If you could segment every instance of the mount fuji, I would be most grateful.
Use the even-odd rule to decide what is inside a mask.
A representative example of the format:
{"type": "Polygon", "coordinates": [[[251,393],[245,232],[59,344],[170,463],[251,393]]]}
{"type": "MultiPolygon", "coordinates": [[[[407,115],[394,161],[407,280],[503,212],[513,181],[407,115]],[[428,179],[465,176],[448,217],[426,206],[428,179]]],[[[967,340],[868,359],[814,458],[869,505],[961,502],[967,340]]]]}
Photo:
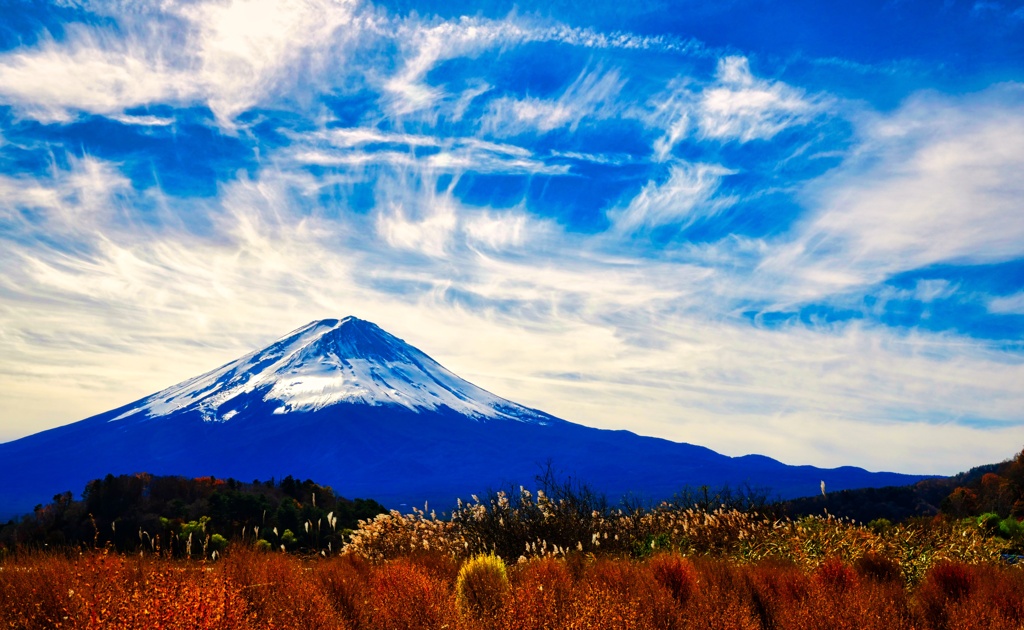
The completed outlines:
{"type": "Polygon", "coordinates": [[[823,479],[831,490],[909,484],[923,477],[845,467],[832,469],[786,465],[764,456],[729,457],[699,446],[575,424],[503,399],[456,376],[424,353],[369,322],[351,317],[311,322],[270,345],[212,371],[106,413],[0,445],[0,519],[24,512],[66,490],[79,491],[88,481],[105,475],[141,472],[194,476],[210,475],[248,480],[292,475],[330,485],[342,495],[373,498],[390,507],[430,504],[443,511],[453,506],[456,498],[511,484],[529,484],[547,463],[615,499],[629,492],[653,499],[666,498],[685,486],[753,483],[786,498],[814,494],[823,479]]]}

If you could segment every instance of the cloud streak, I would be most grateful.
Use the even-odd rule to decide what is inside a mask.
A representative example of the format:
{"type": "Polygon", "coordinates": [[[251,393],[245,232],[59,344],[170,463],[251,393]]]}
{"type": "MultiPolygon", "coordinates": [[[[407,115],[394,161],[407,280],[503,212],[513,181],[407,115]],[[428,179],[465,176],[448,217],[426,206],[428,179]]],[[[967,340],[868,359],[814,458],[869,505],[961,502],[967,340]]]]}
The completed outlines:
{"type": "Polygon", "coordinates": [[[1016,175],[1024,166],[1024,118],[1020,114],[1024,91],[1019,85],[994,88],[983,94],[954,99],[926,95],[911,100],[890,117],[870,117],[863,125],[864,138],[857,151],[841,168],[809,186],[805,200],[816,210],[796,229],[794,241],[777,249],[763,264],[766,272],[795,275],[796,291],[807,296],[837,293],[856,286],[877,283],[898,273],[944,262],[976,264],[1012,260],[1024,256],[1024,222],[1020,221],[1019,200],[1024,193],[1024,184],[1016,175]]]}
{"type": "Polygon", "coordinates": [[[690,136],[718,141],[746,143],[757,140],[769,140],[787,128],[807,124],[824,111],[824,105],[816,98],[809,97],[801,90],[779,81],[761,80],[752,74],[747,57],[727,56],[718,60],[715,80],[705,84],[697,84],[688,77],[675,80],[664,94],[655,95],[651,100],[652,111],[644,115],[650,124],[664,130],[663,135],[655,141],[653,148],[657,160],[666,160],[677,143],[690,136]]]}

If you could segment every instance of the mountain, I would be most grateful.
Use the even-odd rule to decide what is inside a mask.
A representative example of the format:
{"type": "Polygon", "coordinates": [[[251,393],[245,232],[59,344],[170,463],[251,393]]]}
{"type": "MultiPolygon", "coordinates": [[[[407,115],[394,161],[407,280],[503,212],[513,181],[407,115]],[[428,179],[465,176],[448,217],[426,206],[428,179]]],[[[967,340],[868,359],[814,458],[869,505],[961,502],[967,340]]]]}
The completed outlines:
{"type": "Polygon", "coordinates": [[[456,376],[424,353],[369,322],[351,317],[312,322],[266,347],[212,371],[106,413],[0,445],[0,519],[28,511],[65,490],[79,491],[92,478],[137,472],[260,479],[290,475],[324,482],[346,496],[371,497],[391,507],[422,505],[426,500],[441,511],[451,508],[456,498],[511,484],[529,485],[549,461],[557,470],[587,482],[615,499],[629,492],[653,499],[668,497],[685,486],[751,483],[788,498],[816,493],[823,479],[831,490],[909,484],[922,477],[892,473],[874,473],[851,467],[828,469],[786,465],[764,456],[727,457],[700,446],[578,425],[498,397],[456,376]]]}
{"type": "Polygon", "coordinates": [[[109,422],[119,422],[130,419],[159,418],[189,413],[199,414],[206,422],[228,422],[251,405],[275,415],[316,412],[338,404],[401,408],[415,412],[453,412],[476,420],[501,419],[546,424],[555,418],[498,397],[456,376],[425,354],[367,321],[349,317],[342,320],[330,319],[312,322],[262,350],[254,352],[213,371],[169,388],[130,405],[109,422]]]}

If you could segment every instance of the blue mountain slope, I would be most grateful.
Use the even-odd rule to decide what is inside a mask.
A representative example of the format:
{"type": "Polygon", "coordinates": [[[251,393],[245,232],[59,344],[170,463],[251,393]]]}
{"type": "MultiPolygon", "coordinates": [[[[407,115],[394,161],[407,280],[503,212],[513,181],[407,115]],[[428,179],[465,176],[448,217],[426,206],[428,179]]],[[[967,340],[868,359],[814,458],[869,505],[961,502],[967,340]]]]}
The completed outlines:
{"type": "Polygon", "coordinates": [[[65,490],[79,492],[89,480],[111,474],[145,471],[156,474],[211,475],[249,480],[291,475],[328,484],[345,496],[372,497],[391,507],[429,503],[442,510],[453,506],[455,499],[508,483],[529,485],[549,460],[559,469],[591,484],[614,498],[630,492],[653,498],[667,497],[685,485],[754,483],[787,497],[814,494],[824,479],[831,490],[912,483],[920,477],[852,468],[825,469],[787,465],[763,456],[727,457],[702,447],[618,431],[599,430],[574,424],[495,396],[455,376],[421,352],[370,323],[354,318],[313,322],[273,344],[201,376],[125,406],[76,423],[0,445],[0,518],[23,512],[65,490]]]}

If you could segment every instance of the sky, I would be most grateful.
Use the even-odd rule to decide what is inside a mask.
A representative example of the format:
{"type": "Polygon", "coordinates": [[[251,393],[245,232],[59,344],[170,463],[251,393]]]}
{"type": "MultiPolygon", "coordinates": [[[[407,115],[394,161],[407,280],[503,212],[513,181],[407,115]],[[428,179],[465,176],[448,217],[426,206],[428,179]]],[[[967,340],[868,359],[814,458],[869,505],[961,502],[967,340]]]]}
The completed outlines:
{"type": "Polygon", "coordinates": [[[791,463],[945,475],[1008,458],[1024,445],[1024,2],[747,0],[648,2],[357,0],[0,0],[0,442],[104,412],[222,365],[314,319],[354,315],[374,322],[486,390],[575,422],[703,445],[728,455],[760,453],[791,463]]]}

